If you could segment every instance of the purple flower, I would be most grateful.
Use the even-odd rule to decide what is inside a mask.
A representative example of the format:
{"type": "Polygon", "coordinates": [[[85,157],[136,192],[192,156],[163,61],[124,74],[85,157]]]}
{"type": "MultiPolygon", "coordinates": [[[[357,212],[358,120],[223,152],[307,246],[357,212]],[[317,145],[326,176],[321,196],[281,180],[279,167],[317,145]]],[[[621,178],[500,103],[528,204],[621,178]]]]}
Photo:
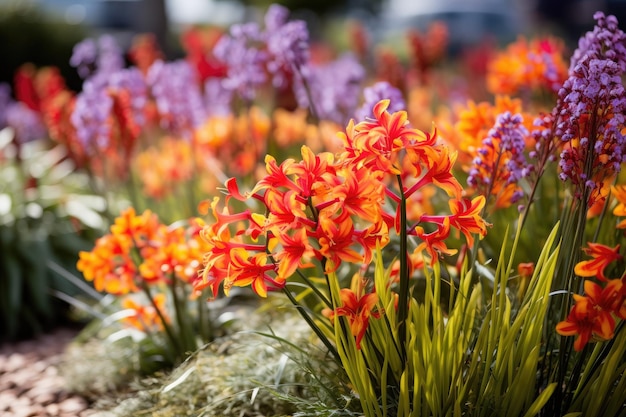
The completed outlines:
{"type": "Polygon", "coordinates": [[[84,82],[82,91],[77,95],[74,109],[70,118],[72,124],[75,128],[77,137],[88,153],[92,154],[96,153],[98,149],[102,149],[107,147],[110,141],[110,127],[107,121],[113,105],[113,101],[111,97],[101,85],[93,80],[88,79],[84,82]]]}
{"type": "Polygon", "coordinates": [[[626,68],[626,35],[617,27],[617,19],[613,16],[605,17],[603,13],[599,12],[594,16],[597,22],[595,28],[580,39],[578,48],[573,54],[568,78],[559,92],[559,99],[554,112],[556,123],[555,136],[571,144],[561,152],[559,165],[561,170],[560,176],[562,180],[571,182],[575,188],[575,195],[580,199],[586,194],[590,196],[588,204],[592,203],[604,180],[620,171],[622,163],[626,161],[626,141],[622,132],[626,107],[626,94],[621,80],[626,68]]]}
{"type": "Polygon", "coordinates": [[[94,70],[95,64],[97,57],[97,47],[96,42],[92,39],[88,38],[78,43],[74,46],[72,55],[70,59],[70,65],[76,69],[80,77],[84,79],[88,77],[94,70]]]}
{"type": "Polygon", "coordinates": [[[304,80],[296,79],[298,81],[294,87],[299,106],[305,108],[310,106],[319,119],[333,121],[340,124],[345,124],[354,113],[359,100],[361,85],[365,75],[365,71],[356,58],[351,54],[345,54],[336,60],[321,66],[307,66],[303,72],[304,80]]]}
{"type": "Polygon", "coordinates": [[[124,68],[125,64],[122,51],[113,36],[109,35],[102,35],[98,40],[99,52],[96,64],[97,70],[98,72],[112,74],[124,68]]]}
{"type": "Polygon", "coordinates": [[[616,17],[611,15],[605,16],[603,12],[598,11],[593,15],[596,22],[595,28],[579,39],[578,47],[573,54],[571,58],[570,69],[570,74],[574,71],[576,66],[587,56],[591,58],[600,59],[608,59],[617,63],[622,73],[626,70],[626,37],[623,31],[619,29],[616,17]]]}
{"type": "MultiPolygon", "coordinates": [[[[483,146],[477,151],[478,155],[473,161],[467,181],[468,185],[475,187],[482,186],[492,186],[494,181],[503,181],[503,186],[517,184],[519,180],[528,176],[533,168],[526,160],[524,153],[525,145],[525,138],[529,133],[523,125],[523,117],[519,114],[513,115],[508,111],[498,115],[494,127],[488,132],[488,137],[483,140],[483,146]]],[[[514,203],[523,196],[523,192],[518,189],[513,192],[510,203],[514,203]]]]}
{"type": "Polygon", "coordinates": [[[223,116],[227,115],[231,112],[232,90],[223,87],[222,79],[210,78],[205,82],[204,89],[204,98],[207,114],[207,116],[223,116]]]}
{"type": "Polygon", "coordinates": [[[166,63],[158,60],[150,68],[147,75],[147,83],[154,98],[162,121],[162,127],[175,134],[190,137],[193,129],[201,124],[206,117],[206,111],[196,75],[189,63],[183,60],[166,63]]]}
{"type": "Polygon", "coordinates": [[[6,127],[6,113],[9,106],[11,102],[11,87],[6,83],[0,83],[0,129],[6,127]]]}
{"type": "Polygon", "coordinates": [[[122,52],[114,38],[110,35],[103,35],[96,41],[89,38],[82,41],[74,46],[72,55],[70,59],[70,65],[76,68],[80,76],[85,79],[97,73],[111,74],[125,67],[122,52]]]}
{"type": "Polygon", "coordinates": [[[245,100],[251,100],[255,98],[256,88],[266,82],[265,64],[267,59],[267,54],[258,47],[263,44],[263,38],[257,23],[244,23],[246,24],[233,25],[230,30],[230,36],[225,35],[220,38],[213,51],[215,56],[227,65],[227,75],[224,81],[224,87],[236,92],[245,100]]]}
{"type": "Polygon", "coordinates": [[[7,125],[11,127],[15,130],[15,140],[19,143],[24,143],[44,138],[46,134],[46,130],[44,126],[43,122],[39,113],[31,109],[22,102],[12,102],[7,107],[5,116],[7,125]]]}
{"type": "Polygon", "coordinates": [[[355,117],[357,121],[361,121],[368,117],[373,117],[373,108],[378,102],[384,99],[389,99],[390,103],[387,110],[390,112],[394,112],[406,109],[406,105],[401,91],[387,82],[385,80],[374,84],[373,86],[365,88],[363,92],[364,98],[364,104],[356,112],[355,117]]]}
{"type": "Polygon", "coordinates": [[[268,54],[267,69],[273,76],[273,86],[279,88],[288,86],[288,81],[291,75],[296,72],[309,61],[309,34],[305,21],[297,20],[287,22],[288,11],[284,7],[277,5],[272,5],[268,10],[265,17],[265,32],[264,36],[268,54]]]}
{"type": "Polygon", "coordinates": [[[134,68],[120,70],[110,74],[96,74],[84,82],[82,92],[77,95],[75,107],[70,119],[76,130],[77,137],[88,152],[92,154],[109,146],[111,138],[110,118],[113,110],[113,100],[111,93],[125,89],[130,97],[130,105],[133,122],[141,127],[145,122],[143,113],[147,99],[147,87],[140,71],[134,68]]]}

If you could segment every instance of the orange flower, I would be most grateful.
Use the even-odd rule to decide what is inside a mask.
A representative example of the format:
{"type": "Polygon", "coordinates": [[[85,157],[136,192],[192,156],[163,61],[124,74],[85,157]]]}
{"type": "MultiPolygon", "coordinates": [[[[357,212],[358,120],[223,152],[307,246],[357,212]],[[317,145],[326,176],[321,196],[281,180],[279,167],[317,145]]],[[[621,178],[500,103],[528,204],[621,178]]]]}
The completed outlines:
{"type": "Polygon", "coordinates": [[[611,262],[623,259],[623,256],[619,254],[620,246],[619,244],[613,248],[597,243],[589,242],[587,248],[583,248],[584,253],[592,257],[591,260],[582,261],[576,264],[574,271],[578,276],[585,277],[592,277],[594,276],[603,281],[609,281],[604,272],[605,269],[611,262]]]}
{"type": "Polygon", "coordinates": [[[563,336],[572,336],[576,335],[577,337],[574,343],[574,349],[580,352],[590,340],[594,333],[602,332],[602,325],[596,310],[593,305],[588,299],[584,298],[573,306],[566,320],[557,324],[556,329],[557,333],[563,336]]]}
{"type": "Polygon", "coordinates": [[[469,166],[477,155],[477,151],[483,146],[483,141],[495,124],[497,116],[508,111],[512,114],[522,114],[524,126],[529,131],[537,129],[532,125],[534,118],[523,112],[522,100],[498,94],[495,98],[495,103],[483,102],[477,103],[470,101],[463,107],[456,109],[456,120],[444,121],[438,124],[442,136],[459,152],[458,161],[463,167],[469,166]]]}
{"type": "Polygon", "coordinates": [[[614,336],[615,320],[612,314],[621,308],[624,298],[621,280],[613,280],[604,288],[592,281],[586,280],[584,284],[585,296],[574,294],[575,303],[566,320],[557,324],[556,329],[558,333],[564,336],[578,335],[574,345],[575,350],[580,351],[594,335],[603,340],[609,340],[614,336]]]}
{"type": "Polygon", "coordinates": [[[143,246],[144,243],[149,242],[154,239],[159,229],[162,225],[158,222],[158,217],[149,210],[144,211],[141,215],[137,215],[133,207],[130,207],[125,210],[116,218],[114,223],[110,228],[111,234],[118,235],[123,235],[132,239],[136,245],[143,246]]]}
{"type": "Polygon", "coordinates": [[[436,224],[437,228],[434,232],[426,233],[420,225],[415,228],[415,234],[423,241],[415,248],[414,253],[418,253],[425,250],[429,255],[431,259],[431,263],[435,263],[438,262],[439,254],[446,255],[453,255],[458,251],[455,249],[448,249],[444,241],[449,237],[450,229],[450,217],[444,217],[441,224],[436,224]]]}
{"type": "Polygon", "coordinates": [[[530,278],[534,272],[534,266],[535,266],[533,262],[529,262],[527,263],[519,263],[517,267],[517,271],[520,276],[526,278],[530,278]]]}
{"type": "MultiPolygon", "coordinates": [[[[340,290],[340,294],[341,306],[332,311],[327,309],[322,313],[333,321],[335,316],[345,316],[348,320],[352,335],[356,337],[356,345],[357,349],[361,349],[361,342],[366,332],[369,325],[369,320],[372,316],[376,318],[380,318],[380,312],[374,310],[378,301],[378,295],[374,292],[363,294],[363,285],[357,285],[356,288],[345,288],[340,290]]],[[[352,280],[358,279],[358,275],[352,280]]]]}
{"type": "Polygon", "coordinates": [[[515,94],[522,90],[530,91],[537,90],[544,90],[554,92],[558,90],[567,77],[568,66],[563,56],[564,50],[564,45],[562,41],[549,37],[528,41],[523,37],[519,37],[517,41],[509,45],[505,51],[497,55],[488,65],[487,84],[489,91],[495,94],[515,94]]]}
{"type": "Polygon", "coordinates": [[[363,169],[346,172],[346,177],[344,182],[335,187],[332,191],[332,195],[340,201],[341,208],[351,215],[355,215],[362,219],[372,223],[380,223],[382,220],[382,206],[384,202],[384,187],[382,183],[373,176],[369,170],[363,169]]]}
{"type": "Polygon", "coordinates": [[[269,283],[275,288],[280,288],[283,281],[279,282],[273,279],[268,275],[268,271],[275,271],[275,265],[267,262],[267,256],[264,252],[251,255],[243,248],[236,248],[231,251],[231,260],[229,274],[223,285],[226,296],[232,286],[242,287],[250,285],[256,294],[262,297],[266,297],[269,283]]]}
{"type": "Polygon", "coordinates": [[[276,236],[281,245],[281,249],[274,257],[279,262],[278,273],[279,278],[285,280],[290,276],[299,268],[303,268],[309,266],[308,261],[314,257],[315,253],[309,241],[305,228],[298,228],[292,236],[284,233],[276,236]]]}
{"type": "MultiPolygon", "coordinates": [[[[617,185],[611,187],[612,194],[618,202],[618,203],[613,210],[613,214],[618,217],[622,217],[626,216],[626,185],[617,185]]],[[[626,219],[620,221],[616,228],[621,229],[626,229],[626,219]]]]}
{"type": "Polygon", "coordinates": [[[375,121],[363,121],[355,126],[351,120],[345,133],[338,133],[344,142],[345,152],[341,159],[350,160],[358,167],[367,167],[374,171],[379,171],[396,175],[401,173],[395,164],[398,158],[398,151],[405,149],[405,145],[419,136],[421,132],[411,128],[410,129],[406,111],[400,111],[393,113],[387,112],[390,100],[382,100],[374,106],[373,110],[375,121]]]}
{"type": "MultiPolygon", "coordinates": [[[[127,296],[122,301],[122,308],[130,310],[132,314],[124,318],[122,322],[127,325],[144,331],[156,330],[159,331],[163,329],[163,322],[153,305],[144,305],[139,303],[131,296],[127,296]]],[[[169,321],[166,309],[166,296],[162,293],[154,295],[153,299],[156,306],[165,319],[169,321]]]]}
{"type": "Polygon", "coordinates": [[[355,242],[355,233],[353,224],[349,217],[342,221],[332,218],[320,218],[319,236],[318,239],[320,247],[319,254],[332,262],[328,266],[330,269],[326,272],[331,272],[337,269],[342,261],[354,263],[359,263],[363,262],[363,256],[351,247],[355,242]]]}
{"type": "Polygon", "coordinates": [[[163,198],[171,194],[185,182],[190,180],[194,173],[193,155],[191,145],[188,141],[177,138],[166,137],[159,143],[158,147],[154,146],[147,149],[138,154],[136,160],[137,168],[137,172],[142,183],[144,191],[150,197],[157,199],[163,198]]]}
{"type": "Polygon", "coordinates": [[[466,239],[468,246],[472,247],[474,242],[473,238],[473,234],[478,234],[481,240],[487,234],[487,228],[490,224],[485,221],[481,216],[481,212],[485,204],[486,200],[484,196],[478,196],[470,201],[469,199],[457,200],[450,200],[449,204],[452,214],[450,217],[450,225],[462,232],[466,239]]]}
{"type": "Polygon", "coordinates": [[[79,254],[79,259],[77,263],[77,269],[82,272],[85,279],[94,282],[94,286],[97,291],[103,291],[115,295],[119,295],[137,291],[135,280],[137,273],[137,268],[133,260],[129,254],[132,246],[132,242],[127,236],[113,235],[105,235],[97,240],[94,247],[91,251],[81,251],[79,254]]]}

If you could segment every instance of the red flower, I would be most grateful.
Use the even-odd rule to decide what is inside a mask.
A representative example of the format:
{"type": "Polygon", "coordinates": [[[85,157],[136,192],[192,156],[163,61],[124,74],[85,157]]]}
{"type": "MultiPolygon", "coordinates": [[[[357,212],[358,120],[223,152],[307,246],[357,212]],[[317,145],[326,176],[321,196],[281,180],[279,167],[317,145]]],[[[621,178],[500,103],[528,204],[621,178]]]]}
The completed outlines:
{"type": "Polygon", "coordinates": [[[583,248],[583,252],[593,258],[591,260],[581,261],[575,267],[574,271],[578,276],[585,277],[591,277],[595,276],[602,281],[608,281],[608,280],[604,273],[605,268],[612,262],[614,261],[623,259],[623,256],[619,254],[620,245],[618,245],[613,248],[597,243],[588,242],[588,248],[583,248]]]}
{"type": "MultiPolygon", "coordinates": [[[[335,315],[340,316],[345,316],[348,320],[352,335],[356,337],[356,345],[357,349],[361,349],[361,342],[366,332],[369,325],[369,318],[372,316],[376,318],[380,317],[380,312],[374,310],[378,301],[378,295],[374,292],[360,295],[363,291],[363,285],[354,285],[351,289],[345,288],[340,290],[341,307],[337,307],[334,311],[327,309],[322,313],[332,320],[335,315]]],[[[353,279],[353,285],[357,279],[361,281],[357,274],[353,279]]]]}
{"type": "Polygon", "coordinates": [[[619,297],[621,287],[617,288],[613,284],[607,285],[604,289],[594,282],[587,280],[584,285],[585,292],[585,296],[575,294],[574,298],[576,302],[572,308],[566,320],[557,324],[556,331],[563,336],[570,336],[577,335],[574,345],[575,350],[580,351],[588,343],[592,336],[596,336],[603,340],[608,340],[613,337],[615,325],[615,320],[612,314],[618,303],[623,300],[619,297]]]}

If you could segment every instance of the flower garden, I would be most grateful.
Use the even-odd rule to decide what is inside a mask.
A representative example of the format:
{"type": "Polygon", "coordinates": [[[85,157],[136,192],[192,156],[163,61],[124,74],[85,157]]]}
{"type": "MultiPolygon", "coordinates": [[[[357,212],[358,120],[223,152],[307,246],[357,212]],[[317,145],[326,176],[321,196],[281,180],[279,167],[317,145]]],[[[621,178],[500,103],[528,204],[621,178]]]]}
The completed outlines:
{"type": "Polygon", "coordinates": [[[167,61],[151,35],[136,36],[131,49],[123,51],[112,36],[85,39],[74,47],[70,63],[83,80],[81,91],[71,91],[57,69],[25,63],[16,73],[14,86],[0,85],[0,238],[1,250],[0,328],[6,341],[50,326],[55,316],[63,313],[86,325],[66,351],[62,369],[69,389],[89,399],[103,416],[564,416],[626,416],[626,264],[622,247],[626,226],[626,178],[621,170],[626,158],[625,94],[626,38],[615,17],[597,11],[594,24],[571,51],[557,36],[520,37],[512,43],[455,57],[447,56],[447,28],[442,24],[406,32],[406,54],[373,43],[362,25],[345,26],[346,48],[311,40],[305,21],[290,18],[286,8],[273,4],[261,19],[225,28],[191,28],[180,35],[185,57],[167,61]]]}

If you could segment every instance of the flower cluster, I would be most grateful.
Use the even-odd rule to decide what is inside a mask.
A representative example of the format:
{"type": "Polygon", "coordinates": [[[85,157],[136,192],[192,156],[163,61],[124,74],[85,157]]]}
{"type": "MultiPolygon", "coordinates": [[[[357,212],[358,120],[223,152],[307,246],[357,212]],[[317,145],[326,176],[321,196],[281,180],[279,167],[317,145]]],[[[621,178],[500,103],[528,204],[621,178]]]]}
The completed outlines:
{"type": "Polygon", "coordinates": [[[584,295],[573,294],[575,303],[565,320],[557,324],[556,331],[563,336],[577,336],[573,348],[579,352],[594,336],[600,340],[608,340],[613,338],[617,319],[626,320],[626,275],[619,278],[609,279],[605,274],[605,269],[613,262],[624,259],[619,253],[620,245],[612,248],[605,245],[590,242],[584,250],[593,259],[579,262],[575,268],[575,272],[578,276],[589,278],[594,277],[605,284],[602,286],[590,279],[584,281],[584,295]]]}
{"type": "Polygon", "coordinates": [[[487,89],[494,94],[514,94],[524,90],[533,91],[547,91],[557,93],[567,76],[567,66],[563,57],[564,47],[563,42],[551,37],[536,39],[529,41],[521,36],[517,41],[511,44],[488,63],[487,78],[487,89]]]}
{"type": "Polygon", "coordinates": [[[477,151],[478,155],[473,161],[473,165],[469,172],[468,183],[471,187],[477,188],[482,195],[495,196],[496,202],[496,207],[506,207],[523,197],[523,192],[517,182],[528,175],[532,167],[526,160],[524,153],[526,139],[528,132],[522,124],[522,116],[518,114],[512,115],[509,111],[499,115],[493,128],[483,142],[483,146],[477,151]]]}
{"type": "Polygon", "coordinates": [[[373,107],[380,101],[386,99],[390,101],[388,111],[393,112],[402,110],[406,108],[406,104],[401,91],[384,80],[369,87],[363,89],[364,102],[361,107],[357,110],[355,117],[358,120],[363,120],[368,117],[373,117],[373,107]]]}
{"type": "Polygon", "coordinates": [[[120,215],[110,229],[110,233],[98,239],[93,250],[80,252],[77,267],[88,281],[93,281],[96,290],[118,295],[140,291],[146,285],[155,286],[171,283],[173,279],[189,283],[196,277],[206,245],[199,235],[202,225],[194,219],[189,227],[168,227],[159,222],[157,216],[148,210],[138,216],[133,208],[129,208],[120,215]]]}
{"type": "Polygon", "coordinates": [[[343,125],[353,115],[358,104],[361,92],[361,84],[365,77],[365,71],[354,55],[347,53],[334,60],[323,63],[311,64],[305,68],[302,79],[298,78],[294,86],[294,90],[299,107],[310,108],[312,112],[318,119],[329,120],[343,125]]]}
{"type": "Polygon", "coordinates": [[[626,142],[623,131],[626,108],[626,94],[622,82],[622,76],[626,68],[626,35],[618,28],[616,19],[611,16],[607,18],[600,12],[594,16],[597,22],[594,30],[581,39],[578,49],[573,56],[568,78],[559,92],[559,101],[554,112],[558,120],[554,134],[566,145],[560,156],[561,179],[573,183],[575,196],[579,199],[586,199],[585,203],[590,206],[598,199],[602,197],[601,191],[604,179],[611,177],[620,171],[621,165],[626,159],[626,142]]]}
{"type": "Polygon", "coordinates": [[[229,35],[222,36],[215,46],[214,53],[217,58],[227,65],[226,76],[223,81],[223,85],[231,91],[236,92],[245,100],[251,100],[255,97],[257,89],[267,81],[267,73],[272,74],[272,82],[275,88],[284,89],[289,87],[294,77],[308,61],[308,30],[305,23],[299,20],[287,21],[288,15],[287,9],[278,5],[272,5],[268,10],[265,16],[265,31],[257,23],[251,22],[235,25],[230,28],[229,35]]]}
{"type": "MultiPolygon", "coordinates": [[[[202,234],[208,244],[202,277],[194,283],[196,289],[210,288],[215,296],[222,285],[226,295],[233,286],[251,286],[256,293],[265,298],[268,291],[283,289],[293,274],[320,265],[324,274],[332,274],[345,263],[364,271],[372,261],[373,252],[389,244],[395,233],[415,239],[416,243],[411,254],[407,253],[411,271],[421,264],[422,254],[427,254],[434,265],[442,255],[455,253],[445,242],[453,228],[463,233],[470,246],[476,234],[482,238],[486,233],[487,224],[480,215],[485,202],[482,196],[471,201],[461,198],[461,187],[451,173],[454,157],[445,146],[436,143],[437,137],[409,127],[405,111],[388,113],[389,100],[382,100],[373,108],[374,118],[355,124],[351,122],[339,136],[343,141],[343,151],[337,157],[325,152],[315,154],[304,145],[300,162],[289,158],[280,164],[271,156],[266,157],[266,174],[249,193],[242,194],[234,177],[227,182],[226,205],[221,210],[219,197],[205,204],[215,220],[204,228],[202,234]],[[426,185],[433,185],[445,191],[451,198],[449,203],[451,215],[421,214],[417,225],[409,226],[406,222],[406,201],[426,185]],[[234,200],[248,203],[249,208],[254,200],[261,202],[262,212],[255,212],[250,208],[240,211],[231,211],[228,203],[234,200]]],[[[353,333],[359,343],[367,327],[367,321],[376,299],[373,295],[364,294],[362,284],[359,291],[342,290],[343,305],[326,315],[348,315],[353,333]]],[[[326,299],[326,308],[332,308],[332,304],[326,299]]]]}

